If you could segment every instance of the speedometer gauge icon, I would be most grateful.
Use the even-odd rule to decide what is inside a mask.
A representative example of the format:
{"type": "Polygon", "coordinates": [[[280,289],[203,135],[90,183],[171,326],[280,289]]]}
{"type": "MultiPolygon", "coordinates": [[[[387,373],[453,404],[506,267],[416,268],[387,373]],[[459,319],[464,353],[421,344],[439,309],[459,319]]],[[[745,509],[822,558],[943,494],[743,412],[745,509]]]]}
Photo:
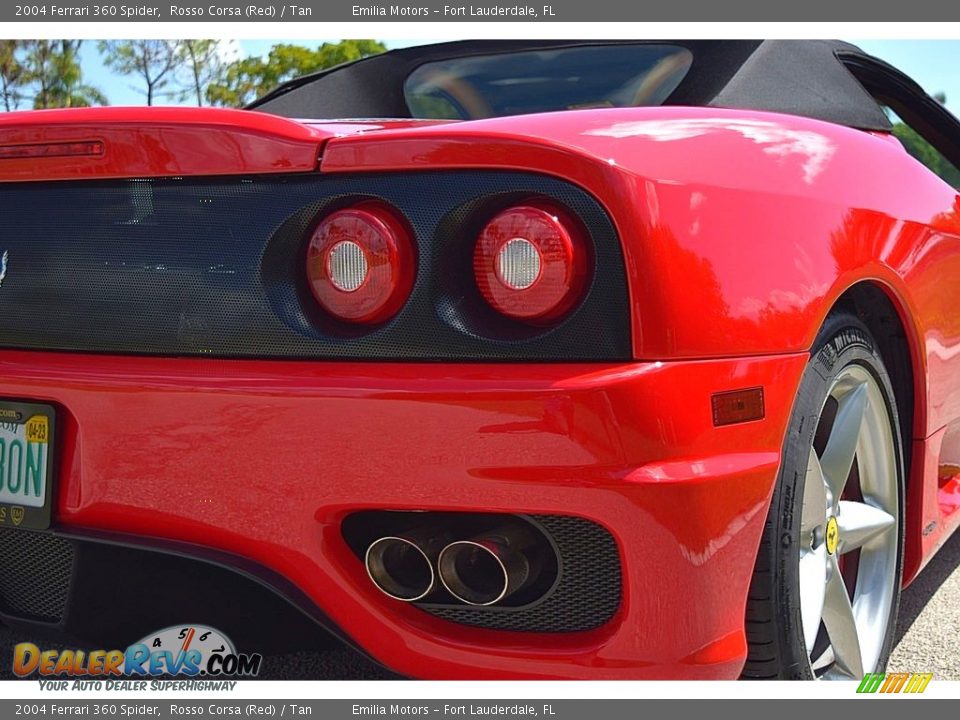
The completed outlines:
{"type": "Polygon", "coordinates": [[[231,640],[223,633],[216,629],[208,626],[196,624],[182,624],[168,627],[144,637],[140,642],[148,647],[152,651],[170,651],[175,655],[195,650],[200,652],[202,657],[209,658],[211,654],[235,655],[236,652],[231,640]]]}

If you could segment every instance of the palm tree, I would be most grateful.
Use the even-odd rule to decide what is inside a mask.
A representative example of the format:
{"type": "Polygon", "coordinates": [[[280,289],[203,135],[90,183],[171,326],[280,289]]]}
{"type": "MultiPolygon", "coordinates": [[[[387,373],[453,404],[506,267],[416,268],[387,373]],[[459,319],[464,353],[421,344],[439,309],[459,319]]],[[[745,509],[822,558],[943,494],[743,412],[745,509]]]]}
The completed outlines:
{"type": "Polygon", "coordinates": [[[7,112],[17,108],[22,97],[24,80],[24,69],[17,56],[18,51],[24,43],[18,40],[0,40],[0,98],[2,98],[3,107],[7,112]]]}
{"type": "Polygon", "coordinates": [[[34,102],[34,109],[76,107],[83,107],[108,104],[107,98],[99,89],[83,82],[78,55],[83,40],[35,40],[28,42],[28,49],[26,57],[27,79],[37,87],[34,102]]]}

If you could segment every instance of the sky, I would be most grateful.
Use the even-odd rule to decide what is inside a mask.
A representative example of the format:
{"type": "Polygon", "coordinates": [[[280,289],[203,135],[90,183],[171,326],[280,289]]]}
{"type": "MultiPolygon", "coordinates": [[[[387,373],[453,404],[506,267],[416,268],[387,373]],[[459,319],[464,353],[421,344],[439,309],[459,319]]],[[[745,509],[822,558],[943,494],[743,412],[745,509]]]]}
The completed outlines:
{"type": "MultiPolygon", "coordinates": [[[[97,49],[97,41],[87,40],[81,48],[80,57],[84,81],[101,89],[106,94],[111,105],[145,105],[145,95],[138,88],[136,78],[132,76],[118,76],[104,65],[102,57],[97,49]]],[[[317,39],[301,40],[287,39],[239,40],[223,40],[231,45],[228,54],[235,53],[242,57],[266,55],[272,46],[279,43],[298,44],[315,47],[325,42],[337,42],[336,39],[317,39]]],[[[390,49],[420,44],[417,40],[388,40],[383,43],[390,49]]]]}
{"type": "MultiPolygon", "coordinates": [[[[897,67],[918,82],[929,93],[944,92],[947,97],[947,107],[960,118],[960,40],[851,40],[855,45],[897,67]]],[[[136,80],[132,77],[118,77],[105,67],[93,41],[87,41],[81,49],[81,60],[85,81],[98,87],[105,92],[112,105],[144,105],[144,95],[135,90],[136,80]]],[[[231,51],[242,56],[264,56],[273,44],[280,43],[300,43],[312,46],[320,44],[323,40],[264,39],[231,41],[231,51]]],[[[389,49],[418,44],[416,40],[394,40],[384,42],[389,49]]]]}

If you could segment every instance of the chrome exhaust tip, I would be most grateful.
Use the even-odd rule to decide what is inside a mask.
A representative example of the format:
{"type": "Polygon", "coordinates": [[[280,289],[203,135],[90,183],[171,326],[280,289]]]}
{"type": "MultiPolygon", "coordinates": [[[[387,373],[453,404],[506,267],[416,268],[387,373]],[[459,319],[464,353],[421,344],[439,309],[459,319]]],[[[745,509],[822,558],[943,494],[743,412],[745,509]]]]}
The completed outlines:
{"type": "Polygon", "coordinates": [[[475,606],[488,606],[500,602],[525,586],[531,578],[531,564],[525,554],[514,546],[518,544],[508,535],[495,534],[450,543],[442,550],[438,559],[438,568],[441,582],[448,592],[463,603],[475,606]]]}
{"type": "Polygon", "coordinates": [[[415,535],[405,537],[397,536],[385,536],[374,541],[367,549],[365,556],[365,565],[368,576],[377,588],[385,594],[394,599],[406,602],[414,602],[427,596],[436,586],[436,575],[434,569],[435,552],[431,558],[430,546],[438,543],[419,541],[415,535]]]}

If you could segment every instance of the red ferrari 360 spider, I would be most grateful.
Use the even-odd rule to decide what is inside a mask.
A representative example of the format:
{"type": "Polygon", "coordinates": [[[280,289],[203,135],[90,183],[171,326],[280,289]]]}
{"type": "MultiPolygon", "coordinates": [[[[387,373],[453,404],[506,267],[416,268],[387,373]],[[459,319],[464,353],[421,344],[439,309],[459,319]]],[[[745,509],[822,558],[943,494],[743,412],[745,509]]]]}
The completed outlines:
{"type": "Polygon", "coordinates": [[[899,594],[958,524],[960,500],[960,197],[960,122],[901,72],[847,44],[821,41],[589,42],[464,42],[397,50],[287,83],[244,110],[105,108],[15,113],[0,116],[0,613],[19,631],[142,636],[160,622],[206,621],[229,632],[271,621],[266,598],[239,614],[245,600],[281,596],[389,669],[422,678],[855,678],[883,668],[894,637],[899,594]]]}

